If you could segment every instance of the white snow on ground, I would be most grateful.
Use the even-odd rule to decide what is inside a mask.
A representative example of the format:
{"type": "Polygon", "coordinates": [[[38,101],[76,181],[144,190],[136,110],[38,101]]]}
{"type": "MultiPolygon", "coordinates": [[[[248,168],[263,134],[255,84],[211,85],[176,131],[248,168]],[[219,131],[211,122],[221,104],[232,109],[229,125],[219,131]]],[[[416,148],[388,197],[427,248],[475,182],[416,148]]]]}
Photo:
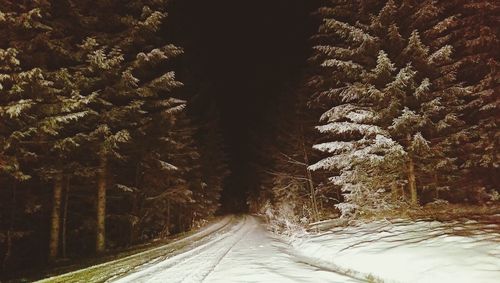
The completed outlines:
{"type": "MultiPolygon", "coordinates": [[[[41,281],[46,282],[162,282],[170,283],[183,282],[271,282],[276,283],[299,282],[327,283],[378,282],[495,283],[500,281],[500,214],[484,219],[450,222],[424,221],[411,222],[399,221],[380,221],[348,227],[338,227],[316,235],[301,234],[293,238],[290,245],[272,235],[259,218],[251,216],[226,217],[192,235],[166,245],[117,260],[41,281]]],[[[322,227],[328,227],[329,222],[321,222],[322,227]]]]}
{"type": "Polygon", "coordinates": [[[359,282],[358,280],[329,271],[322,270],[311,265],[298,262],[285,251],[289,246],[273,238],[258,218],[250,216],[245,216],[227,232],[218,235],[211,240],[189,251],[167,259],[144,268],[137,272],[117,280],[116,282],[166,282],[170,283],[179,282],[274,282],[278,283],[295,282],[336,282],[340,283],[359,282]]]}
{"type": "Polygon", "coordinates": [[[346,271],[351,270],[359,277],[365,277],[369,274],[388,282],[487,283],[500,282],[500,215],[494,215],[487,221],[459,221],[444,223],[433,221],[422,221],[412,222],[398,221],[394,222],[380,221],[359,225],[354,227],[336,228],[324,233],[295,240],[292,244],[294,248],[294,253],[299,259],[312,265],[346,271]]]}
{"type": "Polygon", "coordinates": [[[181,253],[186,250],[189,250],[199,245],[209,238],[223,232],[226,227],[231,225],[237,221],[234,216],[226,216],[187,236],[181,237],[177,240],[173,239],[171,243],[159,246],[151,249],[114,260],[64,274],[51,277],[37,281],[39,283],[46,283],[44,282],[57,283],[61,282],[68,283],[73,282],[84,283],[109,281],[117,277],[134,272],[134,270],[139,269],[145,265],[160,261],[165,258],[172,256],[176,253],[181,253]]]}

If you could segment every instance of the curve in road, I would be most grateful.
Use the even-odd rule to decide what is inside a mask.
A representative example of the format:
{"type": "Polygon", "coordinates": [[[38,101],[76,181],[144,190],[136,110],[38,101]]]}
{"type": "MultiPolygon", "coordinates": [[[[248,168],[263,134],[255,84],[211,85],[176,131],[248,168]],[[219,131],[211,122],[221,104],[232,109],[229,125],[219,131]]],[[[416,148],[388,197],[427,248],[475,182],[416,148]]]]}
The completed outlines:
{"type": "Polygon", "coordinates": [[[241,217],[241,221],[235,221],[231,227],[222,233],[217,233],[209,240],[193,249],[145,267],[133,273],[112,281],[121,283],[132,282],[166,282],[170,283],[183,282],[279,282],[336,282],[340,283],[359,282],[359,280],[336,273],[318,268],[295,259],[292,255],[286,253],[286,245],[275,238],[267,231],[259,218],[247,215],[241,217]]]}

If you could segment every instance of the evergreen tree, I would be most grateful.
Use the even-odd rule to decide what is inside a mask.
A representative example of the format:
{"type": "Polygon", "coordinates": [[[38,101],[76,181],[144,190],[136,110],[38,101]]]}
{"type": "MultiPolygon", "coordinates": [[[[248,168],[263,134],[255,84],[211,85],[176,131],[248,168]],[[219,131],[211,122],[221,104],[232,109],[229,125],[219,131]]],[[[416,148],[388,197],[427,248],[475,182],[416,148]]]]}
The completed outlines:
{"type": "Polygon", "coordinates": [[[49,257],[53,259],[57,256],[59,243],[60,209],[62,185],[62,177],[65,172],[63,164],[68,163],[72,150],[77,147],[75,125],[85,118],[95,114],[88,106],[93,97],[82,97],[70,78],[68,70],[48,60],[45,56],[54,52],[43,43],[55,39],[56,35],[46,23],[50,20],[50,3],[42,2],[25,6],[17,3],[5,3],[5,7],[13,12],[3,12],[2,34],[10,46],[0,50],[2,61],[6,63],[2,69],[1,86],[2,98],[0,112],[2,119],[2,154],[8,162],[2,169],[14,178],[15,182],[24,181],[34,176],[53,183],[53,210],[51,220],[51,227],[49,257]]]}
{"type": "MultiPolygon", "coordinates": [[[[43,202],[38,213],[51,213],[49,259],[57,258],[61,249],[66,254],[66,235],[71,235],[70,246],[78,237],[80,244],[71,246],[75,251],[84,252],[89,231],[95,231],[95,246],[98,253],[105,249],[106,237],[113,248],[118,245],[123,235],[106,236],[106,226],[122,228],[129,224],[132,228],[128,244],[170,234],[170,219],[179,219],[174,232],[190,229],[196,211],[204,211],[199,217],[210,216],[218,204],[217,196],[207,210],[199,209],[192,203],[196,197],[201,204],[205,201],[204,197],[198,149],[193,139],[194,129],[185,112],[186,101],[174,98],[173,94],[182,84],[175,79],[175,73],[171,71],[173,59],[182,53],[181,49],[166,42],[159,34],[165,18],[166,1],[134,1],[125,5],[116,1],[84,1],[55,4],[51,1],[36,1],[29,4],[3,1],[0,14],[1,44],[0,107],[0,149],[2,182],[17,187],[41,187],[52,186],[52,208],[46,210],[43,202]],[[92,203],[96,204],[97,213],[91,213],[85,208],[92,203]],[[70,179],[75,189],[69,194],[70,179]],[[176,206],[164,205],[171,200],[176,206]],[[108,199],[106,194],[112,194],[113,200],[108,199]]],[[[8,249],[4,263],[9,259],[15,234],[17,216],[2,220],[2,226],[7,226],[8,249]]],[[[23,196],[43,199],[43,194],[26,191],[23,196]]],[[[12,207],[17,198],[12,192],[12,207]]]]}
{"type": "Polygon", "coordinates": [[[389,208],[399,187],[406,182],[412,206],[418,204],[419,187],[431,186],[430,176],[435,168],[443,170],[439,173],[448,172],[455,166],[454,159],[447,154],[452,149],[449,139],[453,137],[454,128],[463,124],[456,113],[468,91],[457,82],[455,76],[457,63],[451,56],[453,49],[444,39],[450,32],[448,19],[434,1],[389,1],[362,1],[357,4],[357,13],[346,16],[345,5],[338,5],[336,0],[318,11],[324,19],[316,39],[320,44],[313,59],[327,69],[312,79],[317,89],[311,103],[331,107],[320,118],[328,124],[317,127],[319,131],[334,138],[334,141],[315,145],[316,149],[335,154],[311,166],[313,170],[324,169],[339,174],[331,179],[334,184],[341,186],[344,192],[345,202],[338,206],[345,215],[357,210],[369,211],[389,208]],[[432,34],[429,30],[440,28],[439,34],[422,39],[421,34],[432,34]],[[432,46],[425,44],[427,40],[442,43],[432,46]],[[406,171],[401,170],[401,160],[405,160],[406,171]]]}
{"type": "Polygon", "coordinates": [[[91,106],[100,115],[89,128],[94,129],[87,134],[89,146],[96,151],[95,162],[97,178],[97,232],[96,251],[103,251],[105,247],[106,190],[114,185],[109,184],[111,165],[119,165],[120,161],[128,158],[124,150],[120,151],[119,145],[127,142],[137,144],[132,140],[148,134],[144,130],[144,124],[153,123],[154,118],[171,115],[171,101],[167,94],[182,85],[174,79],[174,72],[165,72],[161,70],[161,63],[180,54],[181,50],[173,45],[160,43],[156,35],[165,16],[165,3],[159,2],[144,3],[137,1],[123,5],[115,1],[83,2],[81,1],[70,6],[71,12],[79,20],[76,28],[85,38],[79,49],[78,59],[81,63],[75,72],[80,81],[78,87],[88,95],[97,95],[98,101],[91,106]],[[100,9],[89,8],[97,5],[100,9]]]}
{"type": "Polygon", "coordinates": [[[205,123],[202,122],[199,131],[197,135],[200,155],[200,165],[202,184],[199,199],[202,203],[198,212],[203,217],[212,215],[220,208],[220,199],[226,177],[230,174],[227,162],[227,158],[224,146],[224,140],[220,128],[220,120],[216,113],[209,113],[205,123]]]}
{"type": "Polygon", "coordinates": [[[498,33],[496,29],[498,12],[500,8],[498,2],[485,0],[475,1],[453,1],[441,4],[449,14],[461,14],[450,19],[454,28],[450,41],[457,53],[460,65],[457,76],[468,86],[469,92],[466,102],[462,108],[463,118],[466,123],[461,129],[454,142],[455,154],[460,164],[460,173],[462,177],[457,185],[463,188],[465,196],[474,199],[473,190],[486,188],[490,190],[499,188],[498,169],[498,123],[498,111],[499,99],[497,94],[499,90],[498,64],[499,52],[498,48],[499,42],[498,33]]]}

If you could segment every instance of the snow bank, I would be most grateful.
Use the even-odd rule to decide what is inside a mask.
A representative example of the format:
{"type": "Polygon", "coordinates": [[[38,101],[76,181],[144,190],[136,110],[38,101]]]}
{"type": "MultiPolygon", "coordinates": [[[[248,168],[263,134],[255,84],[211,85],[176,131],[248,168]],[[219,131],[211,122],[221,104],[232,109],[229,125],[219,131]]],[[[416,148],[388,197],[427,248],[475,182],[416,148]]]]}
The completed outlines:
{"type": "Polygon", "coordinates": [[[500,282],[500,214],[487,222],[467,221],[444,223],[433,221],[421,221],[410,223],[402,221],[393,222],[381,221],[344,228],[334,228],[324,233],[292,242],[297,258],[324,269],[327,265],[341,272],[351,272],[358,277],[366,277],[370,275],[380,278],[385,282],[429,282],[476,283],[500,282]]]}

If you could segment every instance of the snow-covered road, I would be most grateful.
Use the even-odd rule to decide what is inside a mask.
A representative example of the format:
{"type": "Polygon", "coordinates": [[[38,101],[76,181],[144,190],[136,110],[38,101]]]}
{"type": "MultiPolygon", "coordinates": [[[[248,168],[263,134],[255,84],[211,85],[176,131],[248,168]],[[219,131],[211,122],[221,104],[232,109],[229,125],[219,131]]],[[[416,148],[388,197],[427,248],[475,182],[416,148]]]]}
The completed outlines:
{"type": "Polygon", "coordinates": [[[203,243],[188,251],[152,264],[139,268],[136,272],[117,279],[113,282],[166,282],[170,283],[179,282],[294,282],[337,282],[342,283],[361,282],[355,279],[330,271],[323,270],[304,263],[287,253],[289,247],[272,236],[265,228],[259,218],[247,215],[237,219],[224,229],[209,236],[208,240],[204,239],[203,243]]]}
{"type": "Polygon", "coordinates": [[[500,277],[500,215],[444,222],[432,221],[384,220],[355,224],[345,227],[333,225],[329,230],[326,225],[320,233],[303,234],[290,238],[286,243],[267,231],[260,218],[248,215],[222,217],[201,229],[150,249],[76,271],[44,279],[38,282],[62,283],[73,282],[163,282],[167,283],[182,282],[192,283],[205,282],[271,282],[275,283],[298,282],[335,282],[344,283],[361,282],[450,283],[496,283],[500,277]]]}

